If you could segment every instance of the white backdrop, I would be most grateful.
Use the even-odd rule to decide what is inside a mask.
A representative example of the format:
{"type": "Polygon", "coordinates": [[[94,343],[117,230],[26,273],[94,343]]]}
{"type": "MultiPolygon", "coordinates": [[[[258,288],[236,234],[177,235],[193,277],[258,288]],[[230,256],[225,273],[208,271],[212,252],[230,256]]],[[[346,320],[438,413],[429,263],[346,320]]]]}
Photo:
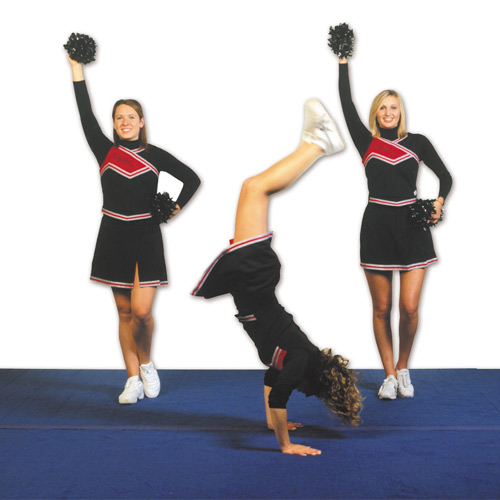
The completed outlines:
{"type": "MultiPolygon", "coordinates": [[[[497,68],[500,39],[493,1],[468,2],[388,2],[316,0],[308,1],[144,1],[13,2],[0,32],[2,51],[2,128],[4,181],[1,186],[3,286],[0,367],[121,368],[123,364],[117,338],[117,318],[110,288],[90,282],[88,278],[100,217],[101,195],[97,164],[87,145],[77,115],[69,66],[62,46],[72,31],[90,34],[98,43],[97,61],[84,68],[94,109],[104,131],[111,135],[111,107],[117,98],[134,97],[143,102],[151,142],[170,151],[200,174],[203,186],[175,221],[163,227],[170,286],[159,291],[155,305],[156,328],[153,357],[158,368],[262,368],[254,348],[234,317],[235,309],[230,296],[207,301],[189,295],[205,268],[230,239],[240,182],[291,152],[299,142],[304,100],[318,96],[336,118],[349,146],[344,153],[321,160],[297,185],[272,199],[269,228],[275,231],[274,247],[283,265],[278,297],[318,347],[331,346],[351,359],[353,367],[378,368],[380,363],[371,328],[371,302],[359,259],[359,227],[368,194],[364,172],[343,120],[337,91],[338,61],[327,45],[329,26],[347,21],[356,33],[356,45],[350,68],[354,99],[365,121],[373,95],[388,87],[401,91],[406,104],[409,130],[427,135],[453,174],[454,186],[446,204],[447,220],[432,233],[440,262],[429,269],[424,287],[419,332],[412,359],[413,367],[499,367],[497,200],[500,173],[496,151],[499,109],[497,68]]],[[[420,167],[419,196],[437,196],[438,181],[426,166],[420,167]]]]}

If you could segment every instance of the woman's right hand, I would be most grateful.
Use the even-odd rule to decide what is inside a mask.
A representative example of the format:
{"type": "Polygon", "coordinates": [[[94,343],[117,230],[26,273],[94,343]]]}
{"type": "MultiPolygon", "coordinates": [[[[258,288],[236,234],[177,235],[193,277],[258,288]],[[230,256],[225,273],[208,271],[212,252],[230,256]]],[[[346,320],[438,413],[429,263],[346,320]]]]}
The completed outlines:
{"type": "MultiPolygon", "coordinates": [[[[287,427],[289,431],[294,431],[298,429],[299,428],[303,428],[303,424],[294,422],[287,422],[287,427]]],[[[268,425],[268,429],[274,431],[274,428],[271,422],[268,425]]]]}
{"type": "Polygon", "coordinates": [[[71,66],[74,67],[78,65],[81,65],[81,63],[75,60],[71,59],[71,58],[68,52],[67,54],[66,54],[71,66]]]}
{"type": "Polygon", "coordinates": [[[290,443],[291,444],[281,449],[282,453],[296,455],[304,456],[313,455],[320,455],[322,451],[307,446],[290,443]]]}
{"type": "Polygon", "coordinates": [[[83,67],[81,63],[70,58],[69,54],[67,52],[67,56],[71,66],[73,75],[73,81],[80,81],[84,80],[83,71],[83,67]]]}

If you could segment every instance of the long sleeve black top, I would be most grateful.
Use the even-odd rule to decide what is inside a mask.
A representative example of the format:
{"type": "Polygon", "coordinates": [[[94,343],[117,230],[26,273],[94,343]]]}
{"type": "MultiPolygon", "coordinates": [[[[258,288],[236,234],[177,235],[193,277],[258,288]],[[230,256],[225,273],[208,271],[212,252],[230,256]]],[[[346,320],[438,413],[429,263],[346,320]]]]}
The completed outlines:
{"type": "MultiPolygon", "coordinates": [[[[268,400],[270,408],[285,408],[292,391],[303,381],[318,364],[319,349],[311,342],[294,321],[292,316],[279,304],[275,294],[275,288],[280,278],[280,261],[271,247],[271,232],[232,245],[221,253],[208,268],[191,294],[209,299],[228,293],[232,295],[238,311],[236,316],[255,345],[260,359],[270,369],[266,371],[264,383],[272,388],[268,400]]],[[[230,353],[234,357],[238,353],[230,353]]]]}
{"type": "Polygon", "coordinates": [[[429,140],[424,135],[407,133],[406,137],[399,139],[397,135],[397,127],[393,129],[386,129],[380,128],[381,138],[374,138],[369,130],[362,122],[357,112],[351,96],[348,68],[348,64],[339,64],[339,91],[342,108],[348,129],[352,139],[364,163],[370,196],[375,198],[392,201],[406,200],[416,196],[416,182],[420,161],[424,162],[438,177],[440,184],[439,195],[445,199],[451,189],[452,179],[450,174],[429,140]]]}
{"type": "Polygon", "coordinates": [[[101,168],[101,181],[103,193],[103,208],[111,212],[127,216],[150,212],[151,201],[157,191],[159,172],[165,171],[183,183],[183,187],[176,201],[181,208],[189,201],[200,185],[200,180],[196,173],[169,153],[153,145],[148,145],[147,149],[140,148],[139,141],[119,141],[118,148],[103,133],[93,113],[85,81],[74,82],[75,94],[83,128],[87,141],[101,168]],[[143,168],[139,170],[133,165],[127,170],[127,163],[142,164],[143,168]]]}

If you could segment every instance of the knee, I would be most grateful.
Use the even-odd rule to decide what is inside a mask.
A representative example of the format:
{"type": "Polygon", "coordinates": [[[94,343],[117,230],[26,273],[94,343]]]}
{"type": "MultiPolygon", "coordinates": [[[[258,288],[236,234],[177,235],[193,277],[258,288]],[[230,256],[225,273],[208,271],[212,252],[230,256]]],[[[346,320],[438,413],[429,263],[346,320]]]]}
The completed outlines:
{"type": "Polygon", "coordinates": [[[388,321],[390,321],[390,317],[392,308],[392,304],[388,301],[389,302],[379,302],[375,304],[374,305],[374,317],[379,320],[387,322],[388,321]]]}
{"type": "Polygon", "coordinates": [[[402,302],[400,305],[400,315],[402,320],[408,322],[412,322],[418,319],[418,306],[419,306],[418,302],[409,301],[407,302],[402,302]]]}
{"type": "Polygon", "coordinates": [[[132,319],[132,311],[130,305],[130,304],[126,305],[119,305],[118,304],[117,309],[119,320],[122,323],[130,323],[132,319]]]}
{"type": "Polygon", "coordinates": [[[152,311],[149,306],[141,305],[137,305],[132,308],[131,313],[133,319],[136,324],[145,325],[152,321],[152,311]]]}
{"type": "Polygon", "coordinates": [[[246,179],[243,183],[241,190],[241,194],[246,195],[258,193],[261,193],[265,191],[263,186],[259,174],[246,179]]]}

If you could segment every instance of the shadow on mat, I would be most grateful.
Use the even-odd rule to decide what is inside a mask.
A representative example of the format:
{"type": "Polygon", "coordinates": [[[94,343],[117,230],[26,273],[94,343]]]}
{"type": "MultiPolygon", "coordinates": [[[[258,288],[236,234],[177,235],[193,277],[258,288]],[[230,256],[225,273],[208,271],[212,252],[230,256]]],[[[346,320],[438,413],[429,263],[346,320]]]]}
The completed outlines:
{"type": "MultiPolygon", "coordinates": [[[[275,442],[274,433],[263,426],[258,429],[250,428],[243,430],[237,430],[228,429],[223,433],[219,434],[218,439],[220,445],[227,448],[238,450],[281,453],[275,442]],[[252,446],[247,443],[251,440],[253,441],[259,437],[264,437],[268,436],[273,442],[273,447],[256,446],[252,446]]],[[[316,426],[312,425],[297,430],[290,433],[292,442],[303,444],[301,443],[304,439],[325,440],[341,440],[349,438],[338,431],[321,426],[316,426]]]]}
{"type": "MultiPolygon", "coordinates": [[[[53,392],[66,390],[105,394],[115,401],[118,394],[123,388],[126,377],[123,370],[63,370],[28,369],[24,370],[11,370],[20,373],[5,382],[13,389],[24,392],[28,391],[42,391],[53,392]]],[[[182,389],[199,386],[199,381],[182,370],[160,371],[159,375],[162,386],[175,390],[182,386],[182,389]]]]}

